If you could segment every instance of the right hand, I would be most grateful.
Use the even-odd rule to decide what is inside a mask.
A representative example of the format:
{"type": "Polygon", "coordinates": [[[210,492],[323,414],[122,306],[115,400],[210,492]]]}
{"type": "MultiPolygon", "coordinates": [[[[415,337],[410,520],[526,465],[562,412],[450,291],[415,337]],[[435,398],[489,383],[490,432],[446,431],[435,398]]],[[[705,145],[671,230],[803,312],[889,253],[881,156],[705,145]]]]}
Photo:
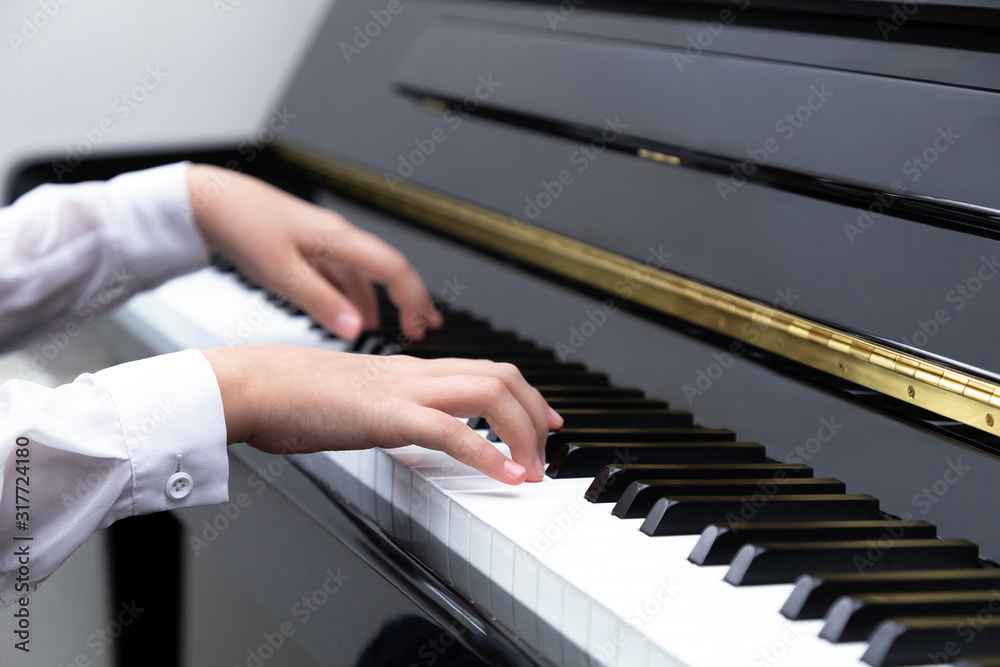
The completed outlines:
{"type": "Polygon", "coordinates": [[[441,451],[507,485],[542,480],[544,471],[544,446],[549,431],[562,426],[562,420],[513,365],[479,360],[453,359],[423,360],[403,355],[389,356],[360,355],[289,346],[233,346],[204,351],[218,378],[223,400],[229,443],[245,442],[263,451],[281,454],[378,447],[391,448],[414,444],[441,451]],[[455,417],[484,416],[510,450],[513,462],[455,417]]]}

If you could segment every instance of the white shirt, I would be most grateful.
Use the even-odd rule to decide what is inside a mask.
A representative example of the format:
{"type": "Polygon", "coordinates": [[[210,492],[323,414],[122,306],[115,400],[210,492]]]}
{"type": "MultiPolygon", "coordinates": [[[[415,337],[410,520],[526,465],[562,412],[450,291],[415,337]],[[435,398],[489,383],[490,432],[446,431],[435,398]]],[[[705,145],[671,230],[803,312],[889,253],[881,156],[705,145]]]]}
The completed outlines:
{"type": "MultiPolygon", "coordinates": [[[[227,502],[228,465],[226,431],[220,391],[211,366],[200,352],[190,350],[121,365],[81,377],[53,390],[20,378],[0,385],[0,565],[0,608],[19,600],[51,574],[89,535],[121,518],[194,505],[227,502]],[[167,484],[177,470],[190,475],[190,483],[181,476],[168,496],[167,484]]],[[[57,353],[81,327],[127,297],[207,264],[207,253],[193,221],[186,180],[187,162],[119,176],[111,181],[38,187],[0,211],[0,347],[9,349],[36,338],[42,354],[57,353]]]]}

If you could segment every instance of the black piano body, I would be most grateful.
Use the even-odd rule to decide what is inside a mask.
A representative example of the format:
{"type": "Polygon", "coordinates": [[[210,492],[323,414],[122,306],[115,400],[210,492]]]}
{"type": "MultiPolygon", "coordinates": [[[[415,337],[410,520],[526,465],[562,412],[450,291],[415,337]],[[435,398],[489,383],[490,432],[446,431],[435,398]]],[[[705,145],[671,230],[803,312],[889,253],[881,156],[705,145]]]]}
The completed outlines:
{"type": "MultiPolygon", "coordinates": [[[[998,241],[1000,234],[998,123],[1000,107],[1000,12],[980,3],[792,2],[457,2],[442,0],[354,0],[335,4],[278,107],[290,120],[261,155],[236,146],[93,158],[68,177],[80,181],[182,158],[239,168],[332,208],[405,250],[436,296],[609,375],[613,381],[693,411],[699,423],[735,430],[743,440],[762,442],[777,461],[809,463],[826,477],[840,477],[853,493],[871,493],[890,514],[937,522],[942,536],[975,540],[985,559],[1000,559],[1000,537],[991,524],[1000,507],[995,490],[1000,449],[988,408],[978,422],[935,410],[924,400],[927,376],[875,387],[857,354],[838,369],[821,369],[761,320],[709,321],[666,298],[646,281],[659,271],[850,337],[991,385],[1000,379],[998,241]],[[537,228],[633,262],[636,271],[609,282],[593,278],[601,266],[525,249],[537,228]],[[507,239],[486,233],[497,215],[525,233],[507,239]],[[455,201],[466,207],[454,215],[483,220],[467,229],[447,217],[455,201]]],[[[326,615],[286,640],[315,664],[352,664],[373,637],[400,618],[412,619],[418,638],[452,634],[478,659],[497,664],[541,664],[541,658],[429,574],[339,500],[314,466],[280,463],[245,450],[233,456],[233,498],[275,466],[268,493],[199,555],[184,549],[189,580],[227,579],[241,600],[281,620],[293,611],[326,615]],[[325,587],[323,611],[295,604],[325,587]],[[361,581],[337,582],[338,562],[350,563],[361,581]]],[[[213,637],[210,620],[234,602],[201,596],[188,583],[188,641],[249,646],[235,657],[247,664],[267,636],[213,637]]],[[[47,160],[26,166],[8,188],[8,199],[56,176],[47,160]]],[[[208,507],[182,516],[183,540],[202,539],[220,510],[208,507]]],[[[124,341],[122,357],[149,353],[124,341]]]]}

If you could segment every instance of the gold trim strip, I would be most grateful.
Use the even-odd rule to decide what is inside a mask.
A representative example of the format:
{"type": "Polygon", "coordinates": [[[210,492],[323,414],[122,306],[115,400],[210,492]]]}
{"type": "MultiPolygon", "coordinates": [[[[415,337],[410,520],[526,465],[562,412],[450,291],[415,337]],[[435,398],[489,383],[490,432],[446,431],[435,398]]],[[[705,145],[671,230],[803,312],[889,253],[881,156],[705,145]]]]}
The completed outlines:
{"type": "Polygon", "coordinates": [[[456,238],[501,253],[614,295],[626,283],[633,291],[628,300],[869,388],[992,434],[1000,414],[1000,386],[886,347],[874,345],[854,336],[696,282],[482,208],[408,183],[391,182],[376,172],[306,150],[278,140],[272,146],[284,159],[321,178],[331,187],[456,238]]]}

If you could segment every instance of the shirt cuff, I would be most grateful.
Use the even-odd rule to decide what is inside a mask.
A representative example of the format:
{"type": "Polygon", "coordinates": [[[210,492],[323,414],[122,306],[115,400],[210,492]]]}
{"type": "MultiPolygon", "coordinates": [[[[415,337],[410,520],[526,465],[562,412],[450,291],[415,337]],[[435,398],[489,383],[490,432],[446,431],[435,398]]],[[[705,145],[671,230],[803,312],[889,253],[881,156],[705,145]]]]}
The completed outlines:
{"type": "Polygon", "coordinates": [[[209,255],[194,220],[187,180],[189,161],[119,175],[108,182],[111,219],[120,241],[120,248],[126,270],[135,276],[137,288],[129,291],[136,292],[154,287],[171,278],[203,268],[209,261],[209,255]]]}
{"type": "Polygon", "coordinates": [[[106,386],[116,407],[131,462],[133,486],[130,500],[125,493],[121,501],[129,506],[116,507],[114,519],[189,506],[217,504],[228,501],[228,467],[227,436],[221,394],[215,374],[208,360],[197,350],[187,350],[111,367],[95,374],[106,386]],[[190,475],[190,483],[168,494],[168,481],[178,471],[190,475]]]}

